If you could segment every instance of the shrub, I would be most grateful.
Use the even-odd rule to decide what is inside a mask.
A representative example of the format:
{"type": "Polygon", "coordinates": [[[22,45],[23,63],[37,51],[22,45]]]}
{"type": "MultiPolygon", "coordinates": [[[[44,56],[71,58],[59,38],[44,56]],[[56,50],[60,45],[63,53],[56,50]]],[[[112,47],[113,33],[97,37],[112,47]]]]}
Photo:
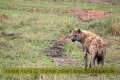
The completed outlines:
{"type": "Polygon", "coordinates": [[[120,16],[117,16],[113,18],[112,27],[112,32],[110,32],[114,35],[118,35],[119,37],[120,33],[120,16]]]}
{"type": "Polygon", "coordinates": [[[116,36],[120,36],[120,16],[118,15],[114,15],[116,16],[113,16],[107,19],[98,21],[96,22],[94,22],[91,24],[89,26],[91,30],[94,28],[94,32],[98,34],[103,36],[104,34],[104,36],[106,35],[110,35],[114,36],[112,35],[116,36]]]}

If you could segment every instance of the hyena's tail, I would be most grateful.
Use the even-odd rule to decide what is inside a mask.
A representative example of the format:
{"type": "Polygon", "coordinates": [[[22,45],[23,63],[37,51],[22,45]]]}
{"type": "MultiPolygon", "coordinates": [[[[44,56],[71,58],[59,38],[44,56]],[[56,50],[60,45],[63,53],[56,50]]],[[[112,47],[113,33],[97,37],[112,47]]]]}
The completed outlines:
{"type": "Polygon", "coordinates": [[[99,63],[103,61],[106,54],[106,48],[101,48],[103,49],[99,49],[98,51],[97,62],[99,66],[99,63]]]}
{"type": "Polygon", "coordinates": [[[97,60],[98,66],[101,61],[102,61],[102,57],[100,55],[97,59],[97,60]]]}
{"type": "Polygon", "coordinates": [[[103,48],[99,47],[98,51],[97,60],[98,66],[101,61],[102,61],[104,54],[103,48]]]}

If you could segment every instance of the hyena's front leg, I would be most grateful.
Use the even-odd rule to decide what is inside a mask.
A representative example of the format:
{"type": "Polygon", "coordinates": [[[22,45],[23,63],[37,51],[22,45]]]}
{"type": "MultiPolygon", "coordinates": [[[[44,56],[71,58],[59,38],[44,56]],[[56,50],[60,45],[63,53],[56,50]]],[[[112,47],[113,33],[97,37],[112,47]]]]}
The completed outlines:
{"type": "Polygon", "coordinates": [[[89,68],[91,68],[91,59],[89,62],[89,68]]]}
{"type": "Polygon", "coordinates": [[[85,45],[83,45],[84,58],[84,65],[86,69],[87,67],[87,49],[85,45]]]}
{"type": "Polygon", "coordinates": [[[85,68],[87,68],[87,51],[85,51],[84,54],[84,58],[85,68]]]}

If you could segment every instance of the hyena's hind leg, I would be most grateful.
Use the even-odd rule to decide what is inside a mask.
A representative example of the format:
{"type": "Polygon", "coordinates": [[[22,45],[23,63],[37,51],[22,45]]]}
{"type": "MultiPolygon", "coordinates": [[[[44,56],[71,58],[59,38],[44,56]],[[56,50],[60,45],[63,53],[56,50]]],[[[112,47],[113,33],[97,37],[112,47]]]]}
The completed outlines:
{"type": "Polygon", "coordinates": [[[90,68],[94,68],[95,66],[95,61],[97,53],[97,50],[95,46],[92,46],[90,50],[90,61],[89,66],[90,68]]]}
{"type": "Polygon", "coordinates": [[[101,56],[97,58],[97,62],[99,66],[99,67],[103,67],[104,65],[104,56],[101,56]]]}
{"type": "Polygon", "coordinates": [[[95,66],[95,57],[96,59],[95,55],[91,55],[90,57],[90,61],[89,66],[90,68],[94,68],[95,66]]]}

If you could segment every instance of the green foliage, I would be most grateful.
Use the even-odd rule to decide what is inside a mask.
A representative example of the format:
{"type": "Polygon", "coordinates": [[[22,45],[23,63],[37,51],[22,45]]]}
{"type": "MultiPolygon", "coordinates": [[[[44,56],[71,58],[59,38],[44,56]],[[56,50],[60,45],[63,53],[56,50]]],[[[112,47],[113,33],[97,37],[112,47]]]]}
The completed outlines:
{"type": "Polygon", "coordinates": [[[91,30],[92,29],[94,28],[95,29],[94,32],[100,35],[104,36],[107,35],[105,36],[110,35],[119,36],[120,34],[120,19],[119,15],[114,15],[116,16],[113,16],[109,18],[104,20],[96,21],[92,22],[89,26],[91,30]]]}
{"type": "Polygon", "coordinates": [[[112,30],[111,34],[114,35],[120,36],[120,16],[118,15],[114,17],[113,16],[112,25],[112,29],[111,32],[112,30]]]}

